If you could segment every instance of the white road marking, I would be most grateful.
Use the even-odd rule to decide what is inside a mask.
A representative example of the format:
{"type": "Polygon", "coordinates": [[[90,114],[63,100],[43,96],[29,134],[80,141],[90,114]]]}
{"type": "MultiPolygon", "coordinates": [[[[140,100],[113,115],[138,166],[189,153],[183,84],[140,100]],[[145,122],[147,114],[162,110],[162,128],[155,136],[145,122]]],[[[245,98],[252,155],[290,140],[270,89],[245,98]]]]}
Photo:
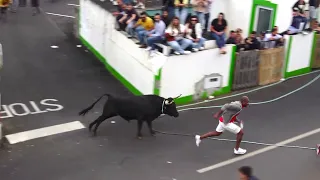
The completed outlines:
{"type": "Polygon", "coordinates": [[[59,101],[55,99],[44,99],[37,103],[34,101],[28,101],[30,102],[25,104],[23,103],[15,103],[8,105],[1,105],[0,107],[2,110],[0,111],[0,115],[1,119],[10,118],[14,117],[15,116],[23,116],[37,114],[51,112],[55,111],[59,111],[63,109],[64,107],[61,105],[53,103],[59,101]],[[17,111],[18,110],[19,110],[21,111],[17,111]]]}
{"type": "Polygon", "coordinates": [[[76,18],[73,16],[66,15],[53,13],[48,12],[45,13],[47,14],[57,16],[65,17],[72,18],[76,18]]]}
{"type": "Polygon", "coordinates": [[[307,137],[318,133],[320,132],[320,128],[313,130],[297,136],[291,138],[280,142],[275,145],[278,145],[276,146],[270,146],[254,151],[249,153],[241,156],[224,161],[214,165],[210,166],[197,170],[198,173],[203,173],[219,168],[236,162],[252,157],[257,155],[274,149],[279,147],[276,147],[278,146],[282,146],[299,140],[307,137]]]}
{"type": "Polygon", "coordinates": [[[15,144],[21,142],[48,136],[58,134],[72,131],[82,129],[86,128],[85,127],[82,123],[78,121],[74,121],[74,122],[67,123],[51,126],[22,132],[8,135],[5,136],[9,142],[11,144],[15,144]]]}
{"type": "Polygon", "coordinates": [[[68,4],[66,5],[73,6],[79,7],[81,5],[73,4],[68,4]]]}

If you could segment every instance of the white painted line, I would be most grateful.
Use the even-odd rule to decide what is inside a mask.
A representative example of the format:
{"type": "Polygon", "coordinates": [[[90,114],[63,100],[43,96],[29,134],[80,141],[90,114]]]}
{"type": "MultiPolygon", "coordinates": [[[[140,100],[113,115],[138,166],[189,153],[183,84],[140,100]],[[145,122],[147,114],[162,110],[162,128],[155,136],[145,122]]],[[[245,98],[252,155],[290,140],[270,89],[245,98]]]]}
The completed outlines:
{"type": "Polygon", "coordinates": [[[72,18],[76,18],[73,16],[66,15],[58,14],[54,13],[46,12],[46,14],[58,16],[72,18]]]}
{"type": "Polygon", "coordinates": [[[318,133],[320,132],[320,128],[313,130],[297,136],[291,138],[283,141],[276,144],[276,146],[269,146],[252,152],[241,156],[224,161],[214,165],[197,170],[198,173],[203,173],[219,168],[236,162],[252,157],[265,152],[278,148],[277,146],[282,146],[293,142],[307,137],[318,133]]]}
{"type": "Polygon", "coordinates": [[[85,128],[85,127],[82,123],[78,121],[74,121],[74,122],[67,123],[51,126],[43,128],[36,129],[8,135],[5,136],[9,142],[11,144],[15,144],[21,142],[22,142],[33,139],[44,137],[57,134],[68,132],[85,128]]]}
{"type": "Polygon", "coordinates": [[[70,6],[75,6],[79,7],[81,5],[73,4],[66,4],[70,6]]]}

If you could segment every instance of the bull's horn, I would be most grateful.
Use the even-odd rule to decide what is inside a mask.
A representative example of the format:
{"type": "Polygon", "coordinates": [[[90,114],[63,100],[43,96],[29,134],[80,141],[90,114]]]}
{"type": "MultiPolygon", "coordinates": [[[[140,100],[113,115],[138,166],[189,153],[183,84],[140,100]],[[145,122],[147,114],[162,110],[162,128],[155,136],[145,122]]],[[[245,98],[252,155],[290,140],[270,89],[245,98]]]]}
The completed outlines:
{"type": "Polygon", "coordinates": [[[179,98],[182,94],[180,94],[180,95],[172,99],[176,99],[179,98]]]}

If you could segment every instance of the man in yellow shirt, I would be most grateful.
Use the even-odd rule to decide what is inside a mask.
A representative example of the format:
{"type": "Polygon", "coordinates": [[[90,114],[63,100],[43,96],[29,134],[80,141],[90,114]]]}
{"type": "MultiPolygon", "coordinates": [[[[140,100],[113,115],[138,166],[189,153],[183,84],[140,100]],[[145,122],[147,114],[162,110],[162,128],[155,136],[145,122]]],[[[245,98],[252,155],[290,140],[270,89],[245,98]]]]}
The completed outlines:
{"type": "Polygon", "coordinates": [[[148,33],[149,32],[154,29],[154,24],[153,20],[149,17],[147,15],[145,12],[142,12],[139,19],[135,25],[134,27],[138,37],[139,41],[139,43],[136,43],[142,45],[139,47],[144,48],[146,47],[145,42],[145,38],[148,33]]]}

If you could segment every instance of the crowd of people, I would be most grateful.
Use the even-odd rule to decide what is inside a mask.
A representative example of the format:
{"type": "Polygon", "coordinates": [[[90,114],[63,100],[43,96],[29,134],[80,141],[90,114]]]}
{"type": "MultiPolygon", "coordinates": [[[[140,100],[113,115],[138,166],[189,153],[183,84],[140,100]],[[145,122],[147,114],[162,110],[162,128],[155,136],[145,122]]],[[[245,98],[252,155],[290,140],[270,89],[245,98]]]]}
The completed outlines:
{"type": "Polygon", "coordinates": [[[228,23],[223,13],[219,13],[218,17],[212,20],[209,29],[208,24],[212,0],[163,0],[163,8],[161,14],[155,14],[153,19],[144,12],[139,14],[131,2],[125,4],[122,0],[118,0],[118,12],[115,13],[119,29],[128,33],[128,38],[132,38],[136,37],[139,41],[140,48],[145,48],[149,51],[155,51],[157,43],[164,43],[171,47],[176,55],[184,54],[188,54],[204,49],[204,45],[207,38],[215,40],[217,46],[222,54],[226,53],[225,44],[235,44],[238,51],[245,50],[266,49],[284,45],[284,35],[288,34],[291,35],[301,33],[305,34],[313,30],[320,32],[320,29],[317,21],[316,14],[319,4],[318,0],[309,0],[309,17],[306,13],[307,5],[304,0],[298,0],[292,7],[293,13],[292,22],[287,31],[279,33],[276,25],[272,30],[265,32],[258,32],[252,31],[248,38],[242,38],[242,29],[233,30],[229,31],[229,37],[227,37],[227,32],[228,23]],[[194,14],[190,16],[187,8],[191,4],[193,7],[194,14]],[[206,38],[203,37],[204,33],[209,34],[206,38]],[[307,24],[311,25],[307,29],[307,24]],[[207,28],[210,31],[207,33],[207,28]]]}

